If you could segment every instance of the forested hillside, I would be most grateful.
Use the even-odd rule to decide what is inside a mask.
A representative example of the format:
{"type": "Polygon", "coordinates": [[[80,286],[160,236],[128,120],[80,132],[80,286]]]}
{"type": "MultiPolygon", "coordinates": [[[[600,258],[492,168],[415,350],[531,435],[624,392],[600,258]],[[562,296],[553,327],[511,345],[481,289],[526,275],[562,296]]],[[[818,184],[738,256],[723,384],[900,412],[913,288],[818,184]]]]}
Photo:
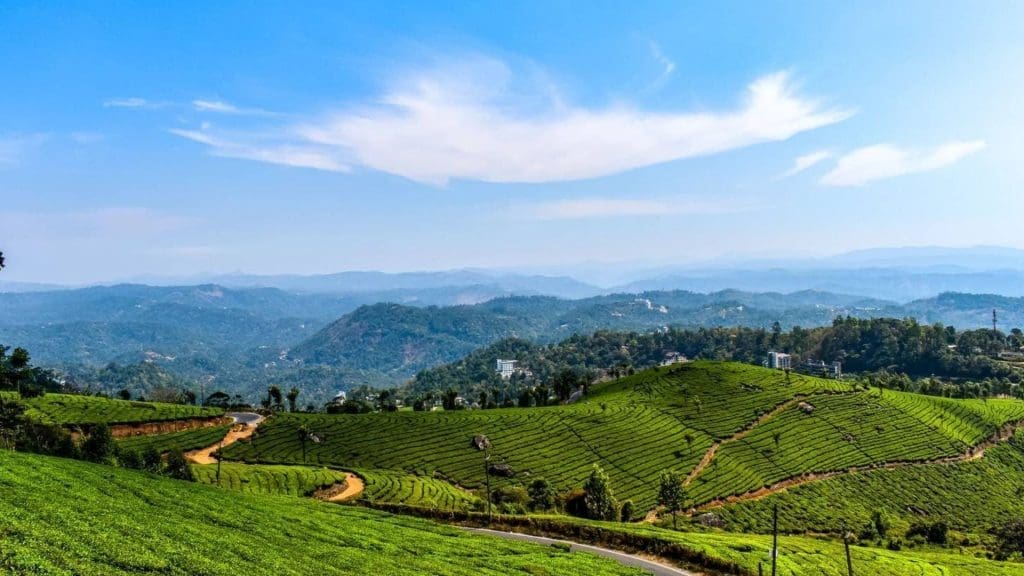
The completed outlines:
{"type": "MultiPolygon", "coordinates": [[[[692,328],[746,327],[763,330],[755,346],[743,335],[738,345],[701,342],[669,342],[649,350],[643,342],[627,351],[585,352],[602,356],[571,367],[578,370],[607,370],[617,365],[650,366],[664,359],[658,354],[672,350],[693,356],[758,361],[766,349],[763,332],[776,326],[783,331],[802,326],[789,349],[801,355],[809,349],[799,339],[821,337],[810,328],[830,325],[836,317],[920,316],[930,321],[953,320],[958,328],[984,326],[991,321],[991,307],[998,308],[1001,328],[1024,319],[1024,299],[951,293],[905,305],[825,292],[753,293],[729,290],[708,294],[679,291],[607,295],[572,301],[545,296],[502,297],[477,304],[453,306],[419,306],[445,297],[440,287],[432,296],[406,294],[416,305],[395,303],[357,306],[388,295],[369,292],[348,295],[294,294],[275,289],[231,289],[213,285],[178,287],[117,286],[39,293],[0,294],[0,341],[30,348],[38,364],[58,369],[75,386],[114,393],[124,388],[144,397],[171,381],[175,387],[218,388],[254,402],[271,385],[302,388],[305,401],[320,405],[341,389],[398,386],[421,371],[463,359],[478,349],[510,337],[544,345],[600,331],[634,331],[656,340],[667,327],[692,328]],[[147,363],[158,368],[138,368],[147,363]]],[[[568,362],[556,359],[531,362],[534,372],[550,375],[568,362]]],[[[843,359],[852,371],[864,369],[849,349],[843,359]]],[[[485,370],[472,369],[471,384],[486,381],[485,370]]],[[[828,360],[834,352],[826,347],[809,353],[828,360]]],[[[459,383],[443,382],[440,387],[464,387],[465,377],[459,383]]],[[[989,375],[985,370],[969,369],[965,375],[989,375]]],[[[457,298],[467,287],[450,291],[447,298],[457,298]]],[[[880,358],[867,362],[877,370],[880,358]]]]}
{"type": "Polygon", "coordinates": [[[457,362],[420,372],[405,388],[412,397],[454,389],[466,397],[476,398],[481,392],[514,400],[524,388],[558,380],[567,371],[579,379],[618,375],[660,364],[672,355],[760,364],[771,350],[794,354],[794,368],[807,359],[842,362],[844,371],[858,373],[878,373],[878,380],[893,387],[955,396],[965,390],[971,395],[1011,393],[1011,385],[1024,381],[1024,367],[994,358],[1002,351],[1021,351],[1024,335],[1018,328],[1006,333],[983,329],[959,331],[952,326],[925,325],[911,319],[861,319],[845,316],[824,327],[784,331],[779,325],[771,329],[741,327],[737,328],[671,329],[647,333],[600,331],[588,336],[574,336],[558,343],[543,345],[519,339],[507,339],[478,350],[457,362]],[[504,381],[494,370],[495,358],[516,359],[524,372],[504,381]],[[937,375],[942,381],[928,379],[937,375]]]}

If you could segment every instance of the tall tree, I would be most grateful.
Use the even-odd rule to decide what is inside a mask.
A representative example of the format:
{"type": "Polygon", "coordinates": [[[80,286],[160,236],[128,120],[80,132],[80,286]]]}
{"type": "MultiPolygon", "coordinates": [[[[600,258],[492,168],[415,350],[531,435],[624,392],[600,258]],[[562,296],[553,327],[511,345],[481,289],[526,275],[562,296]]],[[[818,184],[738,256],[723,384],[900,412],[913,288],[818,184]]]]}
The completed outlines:
{"type": "Polygon", "coordinates": [[[668,470],[663,470],[660,476],[658,501],[666,510],[672,514],[673,522],[673,529],[677,529],[677,512],[680,511],[683,505],[684,493],[684,480],[679,473],[668,470]]]}
{"type": "Polygon", "coordinates": [[[587,516],[592,519],[613,521],[617,520],[619,509],[611,489],[609,478],[600,466],[595,464],[589,477],[584,486],[586,510],[587,516]]]}
{"type": "Polygon", "coordinates": [[[271,407],[275,410],[283,410],[283,396],[280,389],[277,385],[273,385],[268,388],[268,398],[270,401],[271,407]]]}
{"type": "Polygon", "coordinates": [[[289,406],[289,412],[296,412],[296,405],[297,399],[300,394],[300,390],[296,387],[292,387],[289,391],[286,396],[289,406]]]}

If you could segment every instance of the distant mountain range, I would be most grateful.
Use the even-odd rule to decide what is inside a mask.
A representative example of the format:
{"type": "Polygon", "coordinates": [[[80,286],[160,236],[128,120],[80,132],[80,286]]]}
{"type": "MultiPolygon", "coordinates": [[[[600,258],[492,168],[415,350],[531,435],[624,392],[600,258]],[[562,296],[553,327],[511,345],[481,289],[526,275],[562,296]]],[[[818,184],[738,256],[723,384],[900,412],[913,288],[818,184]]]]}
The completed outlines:
{"type": "Polygon", "coordinates": [[[479,304],[451,305],[465,293],[445,289],[352,294],[297,293],[271,288],[231,288],[215,285],[154,287],[135,284],[58,291],[0,294],[0,343],[28,347],[38,364],[61,368],[88,381],[90,372],[114,361],[121,364],[152,363],[174,375],[253,398],[271,384],[302,387],[307,400],[322,401],[340,389],[366,384],[384,386],[399,384],[421,370],[460,359],[476,349],[511,336],[545,343],[602,330],[647,332],[668,326],[691,327],[736,326],[769,327],[777,321],[783,328],[821,326],[844,314],[860,317],[913,316],[925,322],[941,322],[963,328],[989,326],[992,307],[998,310],[1002,327],[1024,326],[1024,298],[949,293],[904,304],[884,300],[812,290],[785,293],[726,290],[710,293],[667,291],[611,294],[573,300],[546,296],[502,296],[479,304]],[[416,305],[377,302],[396,293],[415,295],[415,304],[433,301],[447,305],[416,305]]]}
{"type": "MultiPolygon", "coordinates": [[[[935,296],[946,291],[1024,296],[1024,249],[981,246],[965,248],[926,247],[876,248],[821,258],[723,258],[695,264],[650,266],[633,263],[596,263],[547,269],[516,269],[502,270],[470,269],[427,272],[388,273],[375,271],[356,271],[319,275],[206,274],[183,278],[147,276],[132,279],[132,283],[161,286],[188,286],[211,284],[232,288],[275,288],[293,293],[347,296],[364,304],[384,301],[420,305],[475,304],[502,296],[521,295],[543,295],[577,299],[606,294],[675,290],[710,292],[733,289],[755,292],[791,292],[815,290],[903,302],[935,296]]],[[[0,292],[49,291],[63,287],[0,280],[0,292]]]]}
{"type": "Polygon", "coordinates": [[[615,289],[601,288],[566,276],[473,270],[415,273],[350,272],[321,276],[222,276],[223,283],[156,286],[135,284],[3,292],[0,284],[0,344],[29,347],[37,362],[82,375],[81,367],[151,362],[179,376],[233,392],[256,394],[270,384],[302,386],[314,400],[358,384],[394,385],[423,369],[459,359],[475,349],[510,336],[546,343],[599,330],[651,331],[667,326],[696,327],[729,326],[821,326],[841,315],[864,317],[910,317],[967,328],[990,326],[992,308],[998,309],[1001,328],[1024,326],[1024,251],[1000,248],[947,249],[917,248],[862,251],[827,259],[794,261],[782,269],[777,261],[746,262],[747,268],[651,269],[630,272],[639,278],[615,289]],[[1006,270],[987,269],[1005,263],[1006,270]]]}

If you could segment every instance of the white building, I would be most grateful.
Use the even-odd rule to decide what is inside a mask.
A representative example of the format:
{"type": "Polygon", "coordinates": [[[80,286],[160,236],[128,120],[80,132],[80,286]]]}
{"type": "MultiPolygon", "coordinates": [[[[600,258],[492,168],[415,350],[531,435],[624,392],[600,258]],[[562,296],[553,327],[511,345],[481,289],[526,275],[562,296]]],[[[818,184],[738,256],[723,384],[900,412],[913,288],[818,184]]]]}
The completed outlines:
{"type": "Polygon", "coordinates": [[[788,370],[792,368],[792,357],[788,354],[772,351],[768,353],[768,367],[773,369],[788,370]]]}
{"type": "Polygon", "coordinates": [[[508,379],[515,373],[517,361],[513,360],[499,359],[496,360],[496,372],[500,374],[503,379],[508,379]]]}

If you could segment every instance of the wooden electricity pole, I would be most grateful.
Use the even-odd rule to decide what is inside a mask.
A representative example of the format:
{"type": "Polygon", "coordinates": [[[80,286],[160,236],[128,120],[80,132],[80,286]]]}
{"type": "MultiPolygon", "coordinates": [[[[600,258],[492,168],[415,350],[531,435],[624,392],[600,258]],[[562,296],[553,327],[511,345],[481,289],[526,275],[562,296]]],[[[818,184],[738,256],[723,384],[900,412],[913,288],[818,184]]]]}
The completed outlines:
{"type": "Polygon", "coordinates": [[[224,438],[222,437],[219,444],[217,459],[217,463],[216,482],[218,486],[222,483],[220,481],[221,477],[221,471],[222,453],[224,442],[224,438]]]}
{"type": "Polygon", "coordinates": [[[490,524],[492,517],[492,506],[491,487],[489,473],[489,464],[490,456],[485,448],[484,453],[484,467],[486,484],[487,500],[487,504],[488,524],[490,524]]]}
{"type": "Polygon", "coordinates": [[[848,571],[848,576],[854,576],[851,556],[849,544],[850,536],[846,529],[845,523],[844,521],[843,528],[843,539],[845,551],[846,560],[848,571]]]}
{"type": "Polygon", "coordinates": [[[776,503],[773,507],[773,541],[771,553],[771,576],[777,576],[778,539],[778,506],[776,503]]]}

